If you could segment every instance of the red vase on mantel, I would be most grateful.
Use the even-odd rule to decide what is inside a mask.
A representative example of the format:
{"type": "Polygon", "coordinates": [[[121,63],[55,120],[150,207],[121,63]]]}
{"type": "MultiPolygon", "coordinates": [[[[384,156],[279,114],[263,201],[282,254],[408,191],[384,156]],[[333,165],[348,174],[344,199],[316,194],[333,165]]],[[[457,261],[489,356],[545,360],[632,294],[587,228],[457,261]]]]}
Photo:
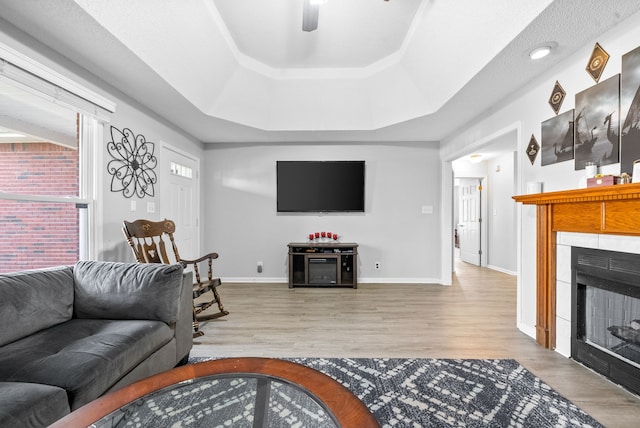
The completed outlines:
{"type": "Polygon", "coordinates": [[[326,242],[330,242],[331,240],[336,241],[339,239],[339,235],[337,233],[329,232],[316,232],[312,233],[309,233],[308,236],[309,241],[326,242]]]}

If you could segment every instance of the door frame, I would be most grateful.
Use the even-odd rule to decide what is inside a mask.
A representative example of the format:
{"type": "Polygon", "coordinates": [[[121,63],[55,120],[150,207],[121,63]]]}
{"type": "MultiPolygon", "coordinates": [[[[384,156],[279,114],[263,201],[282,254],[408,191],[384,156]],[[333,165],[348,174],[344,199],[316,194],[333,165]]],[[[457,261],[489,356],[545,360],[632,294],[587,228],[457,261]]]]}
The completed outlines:
{"type": "Polygon", "coordinates": [[[196,214],[195,239],[195,254],[202,254],[201,223],[202,214],[201,209],[201,187],[200,182],[201,158],[193,154],[161,140],[160,143],[160,154],[159,159],[161,168],[160,177],[160,196],[159,201],[160,203],[159,214],[161,218],[165,218],[166,210],[165,212],[166,200],[163,204],[163,198],[169,182],[169,173],[168,169],[163,168],[165,161],[168,165],[168,160],[164,158],[168,150],[190,159],[196,164],[196,168],[194,180],[195,186],[194,193],[195,195],[194,202],[196,214]],[[163,187],[161,184],[166,183],[163,187]]]}
{"type": "MultiPolygon", "coordinates": [[[[479,263],[478,267],[486,267],[488,262],[488,208],[487,185],[487,177],[469,177],[466,176],[462,177],[454,177],[454,180],[458,179],[467,180],[477,180],[477,185],[481,187],[479,191],[479,212],[480,216],[479,235],[479,246],[478,250],[480,251],[479,263]]],[[[454,228],[458,225],[454,220],[454,228]]]]}
{"type": "MultiPolygon", "coordinates": [[[[515,190],[520,194],[524,193],[523,184],[523,166],[525,157],[522,155],[523,139],[522,121],[517,121],[469,144],[460,144],[459,148],[451,150],[447,153],[441,153],[441,166],[442,192],[441,196],[442,206],[441,265],[442,285],[451,285],[453,281],[454,263],[453,254],[454,250],[453,239],[453,202],[454,172],[452,166],[453,161],[489,145],[500,137],[513,132],[515,136],[513,151],[517,153],[514,173],[515,177],[515,190]]],[[[516,320],[518,328],[522,330],[527,328],[521,323],[522,311],[522,280],[521,276],[522,266],[522,204],[516,204],[516,230],[517,274],[516,278],[517,298],[517,316],[516,320]]]]}

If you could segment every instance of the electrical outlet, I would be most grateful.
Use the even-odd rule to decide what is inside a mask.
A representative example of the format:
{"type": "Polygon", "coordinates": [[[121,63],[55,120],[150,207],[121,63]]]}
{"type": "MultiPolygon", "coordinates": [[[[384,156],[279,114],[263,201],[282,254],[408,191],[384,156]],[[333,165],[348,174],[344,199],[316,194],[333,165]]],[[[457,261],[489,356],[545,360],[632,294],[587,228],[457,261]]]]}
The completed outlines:
{"type": "Polygon", "coordinates": [[[258,273],[262,273],[263,269],[263,263],[262,261],[258,261],[257,264],[257,271],[258,273]]]}
{"type": "Polygon", "coordinates": [[[381,263],[378,261],[376,261],[374,265],[376,270],[380,270],[381,268],[381,263]]]}

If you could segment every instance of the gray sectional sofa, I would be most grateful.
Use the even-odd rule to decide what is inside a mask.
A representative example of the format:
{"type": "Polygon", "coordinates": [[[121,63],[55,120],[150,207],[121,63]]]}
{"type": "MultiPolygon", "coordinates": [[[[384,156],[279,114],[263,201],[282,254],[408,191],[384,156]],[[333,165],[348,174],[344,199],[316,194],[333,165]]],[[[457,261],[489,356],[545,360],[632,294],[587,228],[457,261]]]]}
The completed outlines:
{"type": "Polygon", "coordinates": [[[0,427],[38,427],[47,426],[68,413],[108,392],[154,374],[170,369],[186,360],[192,347],[192,315],[191,274],[183,274],[182,265],[139,264],[88,261],[80,261],[76,265],[0,275],[0,427]]]}

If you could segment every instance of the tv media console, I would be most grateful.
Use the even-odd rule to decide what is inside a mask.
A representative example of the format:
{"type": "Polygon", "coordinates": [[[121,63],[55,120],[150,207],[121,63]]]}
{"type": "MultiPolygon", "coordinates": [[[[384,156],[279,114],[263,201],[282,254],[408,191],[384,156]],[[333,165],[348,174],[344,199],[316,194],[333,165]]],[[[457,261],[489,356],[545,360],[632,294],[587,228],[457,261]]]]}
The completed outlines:
{"type": "Polygon", "coordinates": [[[352,243],[310,243],[288,243],[289,267],[289,288],[306,286],[321,287],[350,287],[357,288],[357,252],[358,244],[352,243]]]}

